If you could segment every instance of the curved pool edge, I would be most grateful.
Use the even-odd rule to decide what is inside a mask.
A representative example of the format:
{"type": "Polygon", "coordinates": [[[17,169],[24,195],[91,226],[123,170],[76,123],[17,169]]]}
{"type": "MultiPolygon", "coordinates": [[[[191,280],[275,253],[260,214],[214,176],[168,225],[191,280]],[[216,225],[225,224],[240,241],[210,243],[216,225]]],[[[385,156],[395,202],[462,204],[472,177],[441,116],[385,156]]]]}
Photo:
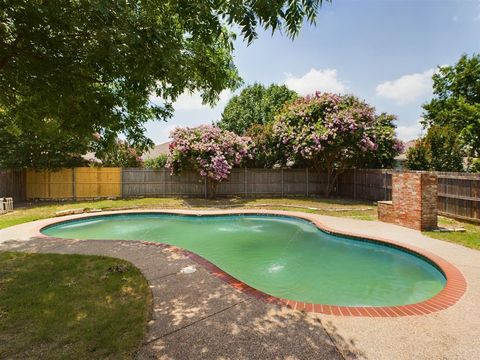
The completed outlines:
{"type": "Polygon", "coordinates": [[[381,237],[342,231],[331,228],[320,221],[314,214],[302,213],[290,211],[260,210],[227,210],[205,211],[177,210],[170,209],[166,210],[137,210],[112,211],[96,213],[89,213],[59,218],[46,219],[42,224],[34,229],[34,238],[61,239],[44,235],[41,231],[46,228],[60,223],[87,218],[117,214],[148,213],[201,216],[230,215],[272,215],[287,216],[309,221],[321,230],[332,234],[349,237],[356,240],[372,242],[394,247],[425,259],[442,272],[446,279],[445,287],[433,297],[418,303],[398,306],[373,307],[363,306],[341,306],[307,303],[279,298],[260,291],[233,277],[206,259],[188,250],[163,243],[139,240],[132,240],[145,244],[162,247],[167,250],[182,254],[191,259],[203,267],[213,275],[240,291],[268,303],[287,307],[291,309],[308,312],[340,316],[373,317],[395,317],[431,314],[448,308],[457,303],[466,292],[467,284],[464,276],[456,267],[444,259],[424,249],[381,237]]]}

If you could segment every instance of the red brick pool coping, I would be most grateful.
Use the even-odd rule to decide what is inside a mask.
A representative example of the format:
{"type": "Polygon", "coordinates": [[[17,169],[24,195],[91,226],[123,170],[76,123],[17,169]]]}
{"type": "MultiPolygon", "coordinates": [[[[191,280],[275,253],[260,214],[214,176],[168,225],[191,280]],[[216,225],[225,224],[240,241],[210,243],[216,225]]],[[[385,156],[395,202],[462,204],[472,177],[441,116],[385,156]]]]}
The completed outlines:
{"type": "Polygon", "coordinates": [[[228,274],[212,263],[200,256],[185,249],[162,243],[138,240],[143,244],[158,246],[173,252],[182,254],[196,262],[216,277],[229,284],[236,289],[267,303],[285,306],[291,309],[308,312],[340,316],[373,317],[393,317],[423,315],[429,314],[449,308],[458,302],[467,290],[467,283],[462,273],[453,265],[442,258],[426,250],[387,239],[334,230],[321,222],[312,214],[301,213],[289,211],[252,210],[236,211],[213,211],[203,212],[179,210],[168,210],[164,211],[156,210],[131,210],[95,213],[89,213],[67,219],[63,218],[53,218],[35,229],[35,238],[56,239],[40,233],[42,229],[51,225],[71,220],[100,216],[129,213],[150,213],[204,216],[221,215],[236,215],[249,214],[289,216],[310,221],[320,229],[332,234],[350,237],[354,239],[378,243],[397,248],[420,256],[430,262],[442,272],[446,278],[446,285],[440,292],[430,299],[417,303],[399,306],[372,307],[366,306],[339,306],[308,303],[275,297],[253,288],[228,274]]]}

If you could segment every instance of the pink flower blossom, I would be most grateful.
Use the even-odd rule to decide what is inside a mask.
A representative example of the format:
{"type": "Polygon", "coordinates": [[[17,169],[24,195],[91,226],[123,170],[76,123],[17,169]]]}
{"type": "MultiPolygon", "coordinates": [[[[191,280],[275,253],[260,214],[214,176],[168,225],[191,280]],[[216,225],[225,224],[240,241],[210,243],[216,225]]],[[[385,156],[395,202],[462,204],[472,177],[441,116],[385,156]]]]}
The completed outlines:
{"type": "Polygon", "coordinates": [[[247,137],[241,137],[231,132],[222,130],[220,128],[210,125],[203,125],[193,128],[177,128],[170,134],[173,139],[169,147],[169,152],[167,164],[173,174],[178,173],[185,169],[197,170],[202,177],[206,177],[216,182],[220,182],[226,180],[230,174],[232,168],[242,162],[244,158],[251,157],[253,146],[251,139],[247,137]]]}

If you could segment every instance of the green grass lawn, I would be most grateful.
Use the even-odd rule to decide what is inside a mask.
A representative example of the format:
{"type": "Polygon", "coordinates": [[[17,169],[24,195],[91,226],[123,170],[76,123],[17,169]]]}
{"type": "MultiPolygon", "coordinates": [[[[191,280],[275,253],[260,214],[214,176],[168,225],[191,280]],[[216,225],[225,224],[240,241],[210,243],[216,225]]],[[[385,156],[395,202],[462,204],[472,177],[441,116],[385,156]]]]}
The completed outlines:
{"type": "MultiPolygon", "coordinates": [[[[212,200],[189,198],[144,198],[142,199],[127,199],[64,203],[33,204],[17,209],[12,213],[0,216],[0,229],[17,224],[55,216],[55,211],[78,208],[112,210],[119,209],[152,208],[162,209],[175,208],[199,209],[218,208],[259,208],[300,211],[332,216],[348,217],[365,220],[377,220],[377,206],[372,202],[356,202],[348,200],[334,199],[300,198],[270,198],[247,199],[235,198],[212,200]]],[[[475,249],[480,249],[480,226],[454,220],[439,216],[439,225],[445,227],[464,227],[467,231],[463,233],[447,233],[425,232],[427,236],[460,244],[475,249]]]]}
{"type": "Polygon", "coordinates": [[[425,234],[430,237],[463,245],[464,246],[475,249],[480,250],[480,225],[477,225],[456,220],[440,216],[439,219],[439,226],[447,228],[464,228],[467,232],[425,232],[425,234]]]}
{"type": "Polygon", "coordinates": [[[6,252],[0,252],[0,358],[35,359],[45,358],[54,359],[86,359],[109,358],[114,359],[131,358],[139,347],[145,335],[146,325],[151,307],[151,295],[147,282],[138,269],[126,261],[111,258],[95,256],[46,254],[33,254],[6,252]]]}

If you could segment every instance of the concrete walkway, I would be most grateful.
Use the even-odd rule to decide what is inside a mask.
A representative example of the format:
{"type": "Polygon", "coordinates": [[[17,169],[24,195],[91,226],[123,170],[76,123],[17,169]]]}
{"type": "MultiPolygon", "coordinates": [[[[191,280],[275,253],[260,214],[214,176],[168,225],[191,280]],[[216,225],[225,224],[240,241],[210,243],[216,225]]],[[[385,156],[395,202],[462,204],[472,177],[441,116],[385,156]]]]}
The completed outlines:
{"type": "Polygon", "coordinates": [[[154,306],[147,337],[138,355],[140,359],[160,358],[165,359],[301,359],[472,359],[480,359],[480,252],[457,245],[429,238],[416,231],[389,224],[323,216],[315,216],[324,224],[338,231],[354,232],[360,235],[379,236],[428,250],[448,260],[462,271],[468,283],[467,292],[457,304],[445,310],[428,315],[391,318],[346,317],[300,312],[267,304],[238,291],[216,278],[192,260],[170,250],[138,242],[57,240],[35,238],[38,228],[50,220],[42,220],[0,230],[0,251],[12,250],[40,252],[95,254],[118,257],[132,262],[142,271],[149,282],[154,296],[154,306]],[[195,266],[197,271],[189,274],[181,273],[181,269],[187,266],[195,266]]]}

